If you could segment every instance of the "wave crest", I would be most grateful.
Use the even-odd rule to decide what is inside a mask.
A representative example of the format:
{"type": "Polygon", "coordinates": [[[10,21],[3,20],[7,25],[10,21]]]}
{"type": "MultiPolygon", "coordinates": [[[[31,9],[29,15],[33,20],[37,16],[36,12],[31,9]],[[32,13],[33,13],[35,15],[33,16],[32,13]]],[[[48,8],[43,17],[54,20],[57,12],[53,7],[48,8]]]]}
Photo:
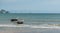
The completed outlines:
{"type": "Polygon", "coordinates": [[[36,25],[25,25],[27,24],[16,25],[4,24],[0,24],[0,27],[24,27],[35,28],[60,28],[60,25],[58,24],[48,24],[36,25]]]}

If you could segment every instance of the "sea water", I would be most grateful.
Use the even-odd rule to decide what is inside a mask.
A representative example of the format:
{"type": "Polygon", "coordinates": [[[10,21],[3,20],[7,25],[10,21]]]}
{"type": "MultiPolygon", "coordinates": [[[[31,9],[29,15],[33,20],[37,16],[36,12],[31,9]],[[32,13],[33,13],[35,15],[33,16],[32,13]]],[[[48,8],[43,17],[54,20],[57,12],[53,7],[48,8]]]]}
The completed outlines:
{"type": "Polygon", "coordinates": [[[15,32],[15,33],[45,33],[45,32],[48,33],[48,32],[55,33],[54,31],[58,32],[59,33],[58,31],[60,31],[60,13],[11,13],[11,14],[0,14],[0,31],[5,31],[6,33],[8,33],[8,32],[6,32],[6,31],[15,32]],[[17,18],[18,20],[23,19],[25,21],[23,22],[25,24],[17,25],[16,23],[11,22],[10,20],[13,19],[17,18]],[[59,30],[57,31],[56,29],[59,29],[59,30]],[[7,30],[5,31],[5,30],[7,30]],[[49,31],[47,32],[47,31],[49,31]],[[51,30],[50,29],[51,29],[51,30]],[[55,29],[55,30],[54,30],[55,29]]]}

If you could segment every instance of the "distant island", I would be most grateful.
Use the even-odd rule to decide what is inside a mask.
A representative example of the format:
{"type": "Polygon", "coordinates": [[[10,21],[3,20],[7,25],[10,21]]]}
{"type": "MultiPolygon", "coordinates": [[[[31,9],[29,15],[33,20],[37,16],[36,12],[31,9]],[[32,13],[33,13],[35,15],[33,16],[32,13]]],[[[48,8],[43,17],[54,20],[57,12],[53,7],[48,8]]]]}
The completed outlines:
{"type": "Polygon", "coordinates": [[[1,9],[0,12],[0,14],[5,14],[10,12],[3,9],[1,9]]]}

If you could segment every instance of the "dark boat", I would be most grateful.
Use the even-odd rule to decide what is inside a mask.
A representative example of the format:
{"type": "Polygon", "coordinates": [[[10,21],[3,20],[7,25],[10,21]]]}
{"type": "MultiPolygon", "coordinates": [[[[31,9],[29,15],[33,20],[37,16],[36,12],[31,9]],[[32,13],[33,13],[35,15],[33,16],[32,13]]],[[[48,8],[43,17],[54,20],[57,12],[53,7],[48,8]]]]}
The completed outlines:
{"type": "Polygon", "coordinates": [[[11,19],[11,22],[18,21],[18,19],[11,19]]]}
{"type": "Polygon", "coordinates": [[[23,24],[23,22],[17,21],[17,24],[23,24]]]}
{"type": "Polygon", "coordinates": [[[20,21],[17,19],[11,19],[11,22],[14,22],[18,24],[23,24],[23,20],[20,20],[20,21]]]}

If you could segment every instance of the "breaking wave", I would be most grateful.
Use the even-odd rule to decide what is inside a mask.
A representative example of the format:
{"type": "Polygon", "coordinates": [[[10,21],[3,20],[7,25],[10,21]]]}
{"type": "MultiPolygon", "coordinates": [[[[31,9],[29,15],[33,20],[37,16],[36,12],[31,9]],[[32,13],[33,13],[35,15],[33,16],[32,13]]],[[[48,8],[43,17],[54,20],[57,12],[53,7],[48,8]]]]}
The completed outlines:
{"type": "Polygon", "coordinates": [[[36,25],[27,25],[25,24],[17,25],[5,24],[0,24],[0,27],[24,27],[35,28],[60,28],[60,24],[48,24],[36,25]]]}

